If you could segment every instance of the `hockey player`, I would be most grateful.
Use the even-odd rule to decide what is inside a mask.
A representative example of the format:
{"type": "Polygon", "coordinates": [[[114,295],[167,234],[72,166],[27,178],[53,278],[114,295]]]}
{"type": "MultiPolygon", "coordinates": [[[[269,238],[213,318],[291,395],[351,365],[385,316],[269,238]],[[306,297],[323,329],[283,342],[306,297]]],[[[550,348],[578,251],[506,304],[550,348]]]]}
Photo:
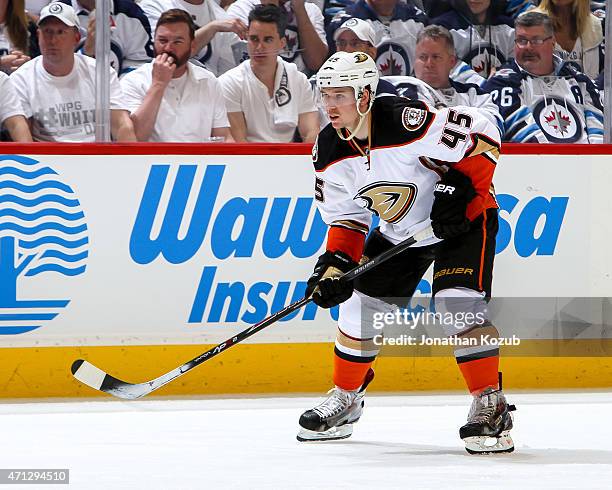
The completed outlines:
{"type": "Polygon", "coordinates": [[[491,93],[493,100],[498,106],[504,122],[504,141],[513,142],[566,143],[601,143],[603,139],[603,108],[597,87],[585,74],[578,72],[571,63],[564,63],[554,55],[555,40],[551,19],[545,14],[534,10],[520,15],[516,21],[515,60],[503,67],[482,86],[483,90],[491,93]]]}
{"type": "MultiPolygon", "coordinates": [[[[325,253],[319,257],[306,291],[317,305],[328,308],[341,304],[334,354],[334,387],[327,399],[300,417],[299,441],[339,439],[349,437],[362,412],[366,387],[373,377],[372,364],[378,353],[372,319],[366,312],[395,310],[388,298],[410,298],[425,271],[434,262],[433,292],[437,312],[461,313],[467,305],[483,319],[486,315],[486,299],[490,296],[496,231],[498,227],[496,203],[492,190],[492,177],[499,153],[499,133],[496,127],[476,110],[468,107],[447,108],[437,111],[421,102],[393,96],[373,98],[380,77],[375,62],[364,53],[339,53],[331,56],[320,69],[317,80],[330,122],[321,132],[313,149],[313,161],[316,175],[315,197],[322,216],[329,228],[325,253]],[[431,224],[435,234],[350,283],[338,278],[363,258],[378,255],[407,237],[431,224]],[[373,215],[379,216],[382,224],[366,239],[373,215]]],[[[498,349],[487,344],[485,335],[498,336],[497,330],[490,322],[484,321],[460,328],[448,327],[447,335],[470,340],[471,348],[457,347],[455,354],[459,367],[474,398],[467,422],[459,431],[470,453],[510,452],[514,446],[508,431],[512,428],[511,410],[498,384],[498,349]],[[486,438],[494,438],[494,445],[485,445],[486,438]]]]}

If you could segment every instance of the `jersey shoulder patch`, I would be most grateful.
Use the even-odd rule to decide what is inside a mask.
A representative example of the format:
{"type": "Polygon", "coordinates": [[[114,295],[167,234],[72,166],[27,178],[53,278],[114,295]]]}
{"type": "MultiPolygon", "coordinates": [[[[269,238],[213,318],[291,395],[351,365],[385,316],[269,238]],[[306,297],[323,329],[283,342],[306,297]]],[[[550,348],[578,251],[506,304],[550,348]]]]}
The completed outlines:
{"type": "Polygon", "coordinates": [[[373,146],[378,147],[404,145],[421,138],[428,130],[435,116],[424,102],[416,100],[410,100],[403,97],[386,97],[376,99],[372,109],[373,122],[372,126],[373,136],[373,146]]]}

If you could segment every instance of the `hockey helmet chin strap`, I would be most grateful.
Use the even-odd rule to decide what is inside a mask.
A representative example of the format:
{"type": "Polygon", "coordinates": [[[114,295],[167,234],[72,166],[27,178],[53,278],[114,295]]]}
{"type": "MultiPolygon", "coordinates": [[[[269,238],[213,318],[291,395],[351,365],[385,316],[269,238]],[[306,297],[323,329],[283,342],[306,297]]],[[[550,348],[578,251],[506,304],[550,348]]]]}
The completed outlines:
{"type": "Polygon", "coordinates": [[[339,138],[345,141],[349,141],[353,139],[355,135],[359,132],[365,119],[367,115],[370,111],[373,105],[374,97],[370,89],[368,88],[370,91],[370,99],[368,107],[364,113],[361,112],[359,108],[360,102],[364,94],[364,89],[361,90],[356,99],[357,112],[360,116],[359,121],[356,127],[352,132],[347,128],[345,128],[348,134],[347,138],[343,135],[341,129],[343,128],[336,129],[339,138]]]}

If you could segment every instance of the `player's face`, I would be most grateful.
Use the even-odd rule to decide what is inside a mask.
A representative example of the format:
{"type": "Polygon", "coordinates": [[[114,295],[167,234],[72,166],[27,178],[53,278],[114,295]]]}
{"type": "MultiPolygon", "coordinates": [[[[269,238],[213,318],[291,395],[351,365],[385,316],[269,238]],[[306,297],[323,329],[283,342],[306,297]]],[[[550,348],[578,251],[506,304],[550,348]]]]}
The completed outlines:
{"type": "Polygon", "coordinates": [[[546,75],[551,73],[554,67],[553,60],[553,52],[555,43],[554,36],[548,34],[543,26],[533,26],[529,27],[517,26],[515,33],[515,57],[518,63],[522,68],[535,75],[546,75]],[[541,44],[533,44],[540,42],[542,40],[541,44]],[[525,46],[520,45],[527,42],[525,46]]]}
{"type": "Polygon", "coordinates": [[[285,38],[279,35],[276,24],[268,22],[262,22],[254,20],[249,25],[247,39],[247,47],[252,65],[271,64],[276,64],[276,58],[281,51],[285,48],[285,38]]]}
{"type": "Polygon", "coordinates": [[[189,28],[185,22],[176,22],[178,23],[162,24],[156,29],[154,41],[155,56],[166,53],[174,58],[175,64],[178,68],[186,64],[191,56],[192,50],[192,41],[190,38],[189,28]]]}
{"type": "Polygon", "coordinates": [[[346,128],[352,129],[356,127],[359,121],[359,115],[357,111],[354,90],[350,87],[344,87],[340,88],[326,88],[321,90],[321,100],[332,125],[335,129],[346,128]]]}
{"type": "Polygon", "coordinates": [[[80,39],[80,35],[77,28],[68,26],[55,17],[49,17],[43,21],[38,30],[38,37],[41,52],[45,60],[54,63],[59,63],[68,59],[73,56],[76,47],[80,39]]]}
{"type": "Polygon", "coordinates": [[[477,16],[482,14],[486,12],[490,6],[491,0],[467,0],[468,9],[469,8],[473,15],[477,16]]]}
{"type": "Polygon", "coordinates": [[[443,39],[435,39],[425,38],[416,45],[415,76],[424,81],[434,88],[449,88],[449,74],[456,63],[456,59],[455,55],[449,52],[449,47],[443,39]]]}
{"type": "Polygon", "coordinates": [[[336,51],[339,52],[341,51],[350,53],[359,51],[364,52],[374,59],[376,59],[376,48],[372,46],[369,42],[361,40],[353,31],[347,29],[340,34],[335,42],[336,44],[336,51]]]}

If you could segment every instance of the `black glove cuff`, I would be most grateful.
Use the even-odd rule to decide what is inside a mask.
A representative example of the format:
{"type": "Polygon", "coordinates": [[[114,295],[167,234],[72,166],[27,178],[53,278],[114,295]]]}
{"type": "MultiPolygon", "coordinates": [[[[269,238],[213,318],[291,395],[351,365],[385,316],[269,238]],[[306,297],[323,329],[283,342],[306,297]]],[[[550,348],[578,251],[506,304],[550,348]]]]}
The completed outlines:
{"type": "Polygon", "coordinates": [[[335,267],[345,273],[358,265],[349,255],[341,251],[327,251],[319,257],[316,265],[315,266],[315,273],[320,268],[324,270],[330,267],[335,267]]]}

